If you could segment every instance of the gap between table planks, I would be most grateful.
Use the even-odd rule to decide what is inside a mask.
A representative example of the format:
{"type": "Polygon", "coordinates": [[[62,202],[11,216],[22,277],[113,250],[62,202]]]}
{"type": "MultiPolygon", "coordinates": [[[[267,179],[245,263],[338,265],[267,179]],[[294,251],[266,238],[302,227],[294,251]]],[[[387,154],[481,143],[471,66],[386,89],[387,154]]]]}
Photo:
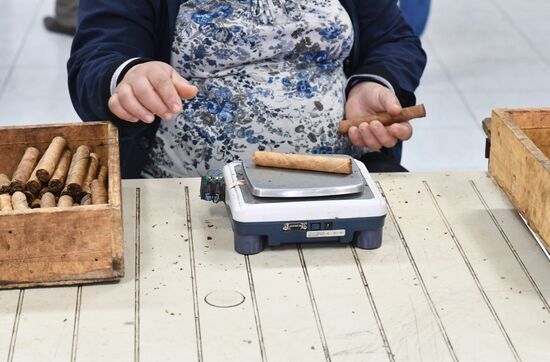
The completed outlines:
{"type": "Polygon", "coordinates": [[[390,206],[381,249],[370,251],[335,245],[316,246],[308,245],[269,249],[258,255],[243,257],[233,252],[231,228],[224,207],[198,201],[198,180],[125,181],[123,189],[127,275],[120,284],[0,292],[0,361],[53,360],[95,361],[100,360],[135,361],[176,360],[223,361],[242,360],[260,361],[455,360],[541,360],[550,353],[548,319],[549,278],[550,264],[504,196],[484,174],[452,174],[374,175],[390,206]],[[208,303],[207,295],[214,291],[245,298],[237,307],[221,308],[208,303]]]}

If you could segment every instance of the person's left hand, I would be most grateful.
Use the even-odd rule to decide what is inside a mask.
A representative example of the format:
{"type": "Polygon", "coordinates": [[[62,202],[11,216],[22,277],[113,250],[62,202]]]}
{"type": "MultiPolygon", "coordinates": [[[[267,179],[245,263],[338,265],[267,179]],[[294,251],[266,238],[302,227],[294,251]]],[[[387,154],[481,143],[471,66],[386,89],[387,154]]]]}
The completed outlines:
{"type": "MultiPolygon", "coordinates": [[[[396,96],[391,90],[384,86],[374,82],[361,82],[354,86],[350,91],[346,105],[346,118],[351,119],[363,117],[377,113],[383,112],[387,112],[391,115],[397,115],[401,112],[402,108],[396,96]]],[[[366,147],[371,150],[376,151],[383,147],[391,148],[400,140],[409,140],[412,136],[412,126],[407,122],[384,127],[380,121],[374,121],[370,123],[363,123],[358,127],[351,127],[348,132],[348,135],[352,144],[358,147],[366,147]]]]}

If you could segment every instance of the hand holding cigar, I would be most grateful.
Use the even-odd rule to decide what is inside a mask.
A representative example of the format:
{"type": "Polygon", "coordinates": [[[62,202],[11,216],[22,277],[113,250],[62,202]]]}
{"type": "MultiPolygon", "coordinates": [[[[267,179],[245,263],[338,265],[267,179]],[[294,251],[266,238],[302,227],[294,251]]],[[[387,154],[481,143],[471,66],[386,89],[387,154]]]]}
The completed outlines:
{"type": "Polygon", "coordinates": [[[254,153],[253,158],[254,163],[259,166],[290,169],[316,171],[329,173],[350,174],[352,173],[352,158],[346,158],[304,155],[294,154],[288,154],[272,152],[261,152],[259,151],[254,153]]]}
{"type": "Polygon", "coordinates": [[[400,114],[396,116],[391,116],[388,112],[379,113],[359,118],[347,120],[343,120],[340,122],[339,131],[343,134],[347,134],[349,130],[353,125],[357,127],[362,123],[369,123],[376,120],[381,122],[384,126],[388,126],[396,123],[400,123],[412,120],[418,118],[422,118],[426,116],[425,108],[423,104],[411,107],[404,108],[400,114]]]}

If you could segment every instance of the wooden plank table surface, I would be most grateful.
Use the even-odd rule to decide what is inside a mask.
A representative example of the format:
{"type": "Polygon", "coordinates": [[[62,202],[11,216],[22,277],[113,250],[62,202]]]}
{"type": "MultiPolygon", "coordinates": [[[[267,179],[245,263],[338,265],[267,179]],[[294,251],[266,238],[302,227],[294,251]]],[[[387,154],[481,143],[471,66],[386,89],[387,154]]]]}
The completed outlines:
{"type": "Polygon", "coordinates": [[[484,173],[412,174],[373,175],[389,206],[381,249],[371,251],[359,250],[346,245],[317,245],[285,246],[246,257],[233,252],[232,231],[224,205],[207,203],[199,200],[199,179],[123,181],[126,276],[120,283],[89,286],[0,291],[0,361],[372,361],[550,361],[550,262],[504,195],[484,173]]]}

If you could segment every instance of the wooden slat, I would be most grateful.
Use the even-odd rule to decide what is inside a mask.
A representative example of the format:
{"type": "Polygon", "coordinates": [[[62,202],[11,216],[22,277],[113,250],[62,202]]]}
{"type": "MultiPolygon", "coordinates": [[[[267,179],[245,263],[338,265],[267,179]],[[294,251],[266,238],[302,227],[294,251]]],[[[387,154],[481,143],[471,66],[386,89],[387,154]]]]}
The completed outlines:
{"type": "Polygon", "coordinates": [[[316,320],[297,249],[295,246],[282,246],[272,250],[268,249],[259,254],[250,257],[250,261],[262,327],[266,353],[268,361],[321,361],[326,359],[325,354],[326,347],[322,335],[324,330],[319,330],[316,320]]]}
{"type": "MultiPolygon", "coordinates": [[[[397,360],[407,359],[411,361],[434,360],[440,361],[456,359],[456,354],[448,336],[447,327],[441,319],[440,312],[433,299],[427,287],[430,281],[425,281],[411,252],[410,240],[405,239],[399,225],[399,221],[390,206],[384,229],[382,248],[375,250],[365,250],[355,249],[367,279],[369,287],[376,301],[376,305],[392,352],[397,360]]],[[[385,182],[386,176],[375,175],[376,179],[381,181],[381,190],[393,188],[393,184],[385,182]]]]}
{"type": "MultiPolygon", "coordinates": [[[[522,260],[515,257],[484,207],[468,180],[462,177],[433,177],[429,183],[432,192],[439,195],[437,202],[440,206],[456,237],[460,242],[474,269],[478,278],[494,308],[494,312],[502,324],[502,329],[508,336],[510,345],[514,347],[519,357],[526,360],[538,360],[548,356],[546,348],[550,339],[550,330],[545,323],[549,315],[543,300],[538,297],[538,287],[531,282],[521,266],[522,260]],[[529,313],[516,313],[518,304],[529,313]]],[[[524,229],[524,241],[534,243],[532,236],[524,229]]],[[[550,275],[550,263],[544,269],[550,275]]]]}
{"type": "Polygon", "coordinates": [[[75,308],[77,296],[77,287],[68,287],[64,288],[50,288],[27,290],[25,294],[13,356],[13,361],[67,361],[71,360],[72,344],[72,339],[74,327],[75,308]]]}
{"type": "Polygon", "coordinates": [[[232,231],[225,205],[221,204],[214,205],[201,200],[198,179],[183,184],[189,185],[185,195],[188,199],[192,232],[192,238],[196,276],[196,289],[200,319],[203,357],[205,361],[219,361],[248,360],[261,361],[264,356],[264,349],[261,340],[261,322],[255,314],[247,270],[245,257],[236,253],[233,247],[232,231]],[[239,304],[244,296],[244,301],[239,304]]]}
{"type": "Polygon", "coordinates": [[[17,329],[14,330],[14,324],[19,323],[19,317],[17,314],[18,300],[19,302],[21,292],[18,290],[11,290],[9,291],[0,291],[0,361],[8,361],[8,357],[10,354],[10,349],[13,338],[17,333],[17,329]]]}
{"type": "Polygon", "coordinates": [[[460,250],[437,210],[429,193],[422,182],[422,175],[395,175],[383,177],[383,189],[397,219],[404,237],[407,241],[411,252],[444,325],[458,359],[473,360],[490,360],[497,356],[502,360],[514,360],[514,356],[476,282],[476,275],[470,272],[468,261],[463,258],[460,250]]]}
{"type": "Polygon", "coordinates": [[[376,313],[364,286],[359,270],[349,246],[329,245],[325,246],[303,245],[304,262],[311,284],[312,291],[318,310],[319,321],[322,325],[329,353],[333,361],[384,360],[391,358],[392,354],[390,346],[385,343],[385,337],[379,328],[376,313]]]}
{"type": "Polygon", "coordinates": [[[135,310],[136,301],[135,294],[136,288],[135,255],[136,246],[139,242],[140,220],[139,211],[144,207],[139,200],[143,183],[138,181],[127,181],[123,189],[124,229],[126,269],[126,276],[118,283],[83,287],[79,326],[75,340],[76,344],[75,355],[77,361],[86,361],[95,362],[101,360],[134,361],[135,339],[136,331],[139,326],[135,310]]]}
{"type": "Polygon", "coordinates": [[[195,323],[188,243],[189,239],[186,217],[185,191],[180,182],[169,180],[161,180],[149,184],[141,189],[141,204],[143,205],[141,215],[141,225],[139,303],[140,330],[139,335],[139,358],[145,361],[192,361],[198,358],[196,343],[195,323]]]}

